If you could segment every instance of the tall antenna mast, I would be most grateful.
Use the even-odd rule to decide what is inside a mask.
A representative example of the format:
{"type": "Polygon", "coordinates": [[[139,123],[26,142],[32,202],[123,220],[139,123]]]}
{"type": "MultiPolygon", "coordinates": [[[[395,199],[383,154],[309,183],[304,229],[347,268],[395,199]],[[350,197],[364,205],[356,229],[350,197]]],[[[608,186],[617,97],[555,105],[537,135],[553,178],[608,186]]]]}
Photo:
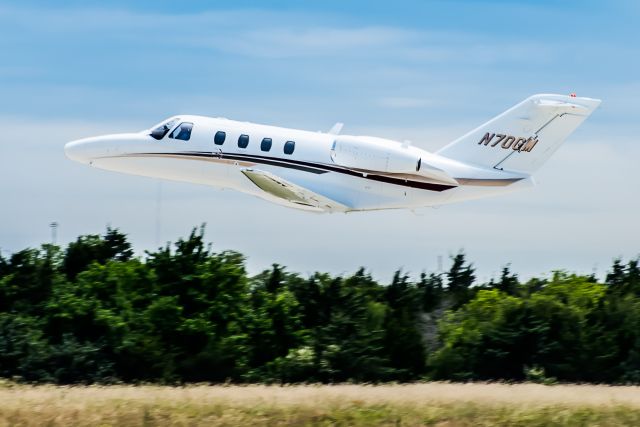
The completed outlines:
{"type": "Polygon", "coordinates": [[[160,247],[161,229],[162,215],[162,181],[159,180],[157,185],[156,204],[156,221],[155,238],[155,242],[156,248],[160,247]]]}
{"type": "Polygon", "coordinates": [[[57,243],[57,230],[59,225],[58,222],[54,222],[56,221],[52,222],[49,225],[51,229],[51,241],[52,245],[56,245],[57,243]]]}

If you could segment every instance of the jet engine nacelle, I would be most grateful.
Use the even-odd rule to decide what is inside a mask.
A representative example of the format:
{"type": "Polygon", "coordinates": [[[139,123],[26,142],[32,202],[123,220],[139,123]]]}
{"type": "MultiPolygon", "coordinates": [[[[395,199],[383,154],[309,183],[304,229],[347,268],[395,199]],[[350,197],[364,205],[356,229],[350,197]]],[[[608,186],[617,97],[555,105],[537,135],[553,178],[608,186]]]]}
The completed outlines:
{"type": "Polygon", "coordinates": [[[371,137],[341,136],[335,139],[330,153],[332,161],[338,165],[355,170],[402,174],[415,173],[421,169],[421,157],[408,147],[395,141],[371,137]]]}

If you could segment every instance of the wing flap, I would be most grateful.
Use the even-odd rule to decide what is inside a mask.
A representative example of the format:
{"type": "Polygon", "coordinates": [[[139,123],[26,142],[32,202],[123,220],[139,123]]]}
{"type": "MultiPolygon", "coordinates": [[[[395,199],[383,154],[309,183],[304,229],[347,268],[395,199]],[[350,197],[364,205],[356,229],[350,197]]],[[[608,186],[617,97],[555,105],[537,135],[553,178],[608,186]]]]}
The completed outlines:
{"type": "Polygon", "coordinates": [[[260,189],[273,196],[295,204],[318,209],[325,211],[347,211],[348,207],[340,203],[298,185],[292,183],[271,173],[265,171],[254,169],[245,169],[241,172],[260,189]]]}

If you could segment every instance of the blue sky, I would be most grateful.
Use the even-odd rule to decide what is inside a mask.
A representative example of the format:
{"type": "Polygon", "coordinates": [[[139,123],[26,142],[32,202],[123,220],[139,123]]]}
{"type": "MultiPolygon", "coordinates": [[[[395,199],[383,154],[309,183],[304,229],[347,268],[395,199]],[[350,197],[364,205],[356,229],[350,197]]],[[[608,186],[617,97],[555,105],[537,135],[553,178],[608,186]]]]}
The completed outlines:
{"type": "Polygon", "coordinates": [[[507,263],[528,277],[562,267],[581,272],[604,272],[614,257],[639,255],[637,169],[639,124],[637,103],[640,93],[640,7],[637,2],[555,1],[422,1],[224,2],[112,1],[8,2],[0,2],[0,117],[5,125],[0,138],[0,199],[7,203],[0,212],[0,247],[4,254],[48,240],[48,222],[59,221],[62,244],[80,234],[101,232],[108,223],[127,232],[141,250],[184,234],[203,221],[209,224],[207,236],[218,249],[238,249],[247,255],[249,268],[255,272],[277,261],[305,274],[317,269],[349,273],[362,264],[383,279],[400,266],[413,274],[436,268],[436,259],[464,248],[485,280],[507,263]],[[411,140],[415,145],[434,150],[528,96],[538,92],[576,93],[603,99],[602,107],[574,134],[538,175],[539,187],[520,194],[410,213],[400,212],[318,216],[274,206],[245,195],[94,170],[64,159],[63,142],[85,136],[146,128],[168,116],[181,113],[203,114],[314,130],[330,128],[336,120],[345,122],[345,132],[411,140]],[[228,225],[243,222],[242,232],[228,225]]]}

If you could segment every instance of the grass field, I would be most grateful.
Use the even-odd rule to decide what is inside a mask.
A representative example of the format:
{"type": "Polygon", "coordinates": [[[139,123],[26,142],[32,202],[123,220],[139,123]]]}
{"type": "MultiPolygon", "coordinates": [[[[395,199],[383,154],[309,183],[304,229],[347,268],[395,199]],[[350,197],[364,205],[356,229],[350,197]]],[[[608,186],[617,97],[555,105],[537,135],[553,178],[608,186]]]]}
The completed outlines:
{"type": "Polygon", "coordinates": [[[143,425],[216,426],[261,425],[278,426],[332,425],[357,426],[383,425],[488,426],[546,426],[550,425],[597,426],[640,425],[640,387],[621,387],[566,385],[547,386],[532,384],[465,384],[427,383],[404,385],[363,386],[353,385],[315,386],[199,386],[177,387],[147,386],[96,386],[84,387],[28,386],[3,383],[0,387],[0,426],[132,426],[143,425]]]}

